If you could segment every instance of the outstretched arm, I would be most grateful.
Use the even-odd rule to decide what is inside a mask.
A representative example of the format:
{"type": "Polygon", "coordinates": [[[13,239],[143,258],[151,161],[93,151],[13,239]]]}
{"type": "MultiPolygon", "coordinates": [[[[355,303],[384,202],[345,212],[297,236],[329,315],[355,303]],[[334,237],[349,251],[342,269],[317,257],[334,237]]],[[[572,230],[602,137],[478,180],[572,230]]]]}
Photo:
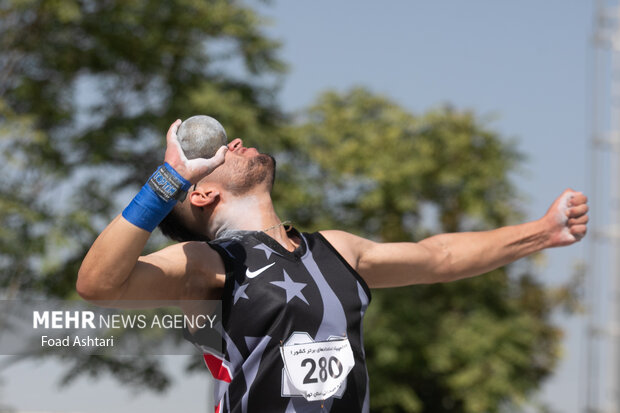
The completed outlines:
{"type": "MultiPolygon", "coordinates": [[[[212,255],[212,261],[217,263],[217,254],[204,243],[185,243],[174,245],[152,254],[142,257],[140,256],[151,233],[119,215],[103,231],[94,242],[83,261],[78,274],[77,291],[84,298],[90,300],[166,300],[186,298],[188,292],[198,290],[195,285],[197,278],[192,276],[203,272],[201,268],[192,268],[193,263],[203,262],[212,255]]],[[[213,158],[187,160],[179,144],[176,133],[181,121],[177,119],[168,130],[165,160],[181,176],[193,184],[223,163],[226,149],[222,148],[213,158]]]]}
{"type": "Polygon", "coordinates": [[[491,231],[444,234],[434,236],[417,243],[377,243],[339,231],[326,231],[322,233],[328,240],[373,288],[390,287],[428,283],[447,282],[482,274],[544,249],[554,247],[570,245],[580,240],[586,233],[588,218],[587,198],[583,194],[567,189],[552,205],[542,219],[523,224],[504,227],[491,231]]]}

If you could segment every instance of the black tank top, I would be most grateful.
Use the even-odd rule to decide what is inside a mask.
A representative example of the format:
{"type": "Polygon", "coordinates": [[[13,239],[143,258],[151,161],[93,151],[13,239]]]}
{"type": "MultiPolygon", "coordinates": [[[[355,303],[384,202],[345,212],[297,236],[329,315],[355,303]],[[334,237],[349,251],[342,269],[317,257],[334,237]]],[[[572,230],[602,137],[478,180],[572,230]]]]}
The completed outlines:
{"type": "MultiPolygon", "coordinates": [[[[228,238],[222,238],[209,243],[223,259],[226,270],[226,280],[222,298],[222,324],[218,326],[223,342],[223,353],[219,354],[203,346],[205,362],[215,379],[215,413],[233,412],[238,413],[267,412],[271,413],[340,412],[369,412],[369,390],[362,336],[362,319],[370,300],[370,292],[366,283],[320,233],[301,234],[292,229],[302,242],[295,251],[289,252],[264,232],[246,231],[238,232],[228,238]],[[306,392],[294,383],[311,386],[324,384],[326,389],[330,380],[339,382],[330,389],[338,389],[334,394],[325,398],[326,392],[306,392]],[[287,349],[293,359],[288,359],[285,370],[284,355],[287,349]],[[336,348],[343,353],[329,352],[336,348]],[[344,357],[345,351],[349,351],[349,357],[344,357]]],[[[199,334],[187,337],[200,347],[199,334]]]]}

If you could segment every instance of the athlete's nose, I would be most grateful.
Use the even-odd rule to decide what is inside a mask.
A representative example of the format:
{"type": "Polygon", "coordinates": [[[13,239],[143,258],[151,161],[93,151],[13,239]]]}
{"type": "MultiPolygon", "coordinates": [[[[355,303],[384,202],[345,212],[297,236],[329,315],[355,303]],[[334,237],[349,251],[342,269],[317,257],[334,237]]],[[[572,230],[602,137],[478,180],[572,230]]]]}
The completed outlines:
{"type": "Polygon", "coordinates": [[[239,138],[237,138],[233,140],[228,144],[228,149],[231,151],[235,151],[235,150],[240,148],[243,147],[243,141],[239,138]]]}

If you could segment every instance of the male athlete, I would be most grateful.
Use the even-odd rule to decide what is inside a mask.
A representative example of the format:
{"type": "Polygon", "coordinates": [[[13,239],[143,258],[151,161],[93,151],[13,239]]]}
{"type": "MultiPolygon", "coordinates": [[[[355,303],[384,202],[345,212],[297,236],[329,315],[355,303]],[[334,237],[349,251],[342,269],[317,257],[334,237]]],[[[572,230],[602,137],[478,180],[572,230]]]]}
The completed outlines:
{"type": "MultiPolygon", "coordinates": [[[[205,360],[216,380],[215,390],[216,412],[369,412],[368,384],[361,330],[362,317],[370,300],[370,288],[390,287],[452,281],[484,273],[546,248],[570,245],[580,240],[586,233],[588,205],[584,194],[566,190],[540,220],[483,232],[436,235],[417,243],[377,243],[337,230],[303,234],[282,224],[275,212],[270,195],[274,179],[275,162],[271,157],[244,146],[240,139],[235,139],[210,159],[186,159],[175,134],[181,122],[177,120],[168,131],[164,165],[159,168],[121,215],[117,216],[97,238],[84,260],[79,272],[77,290],[86,300],[222,300],[223,314],[220,328],[224,351],[220,354],[205,352],[205,360]],[[145,256],[140,256],[151,232],[174,209],[162,226],[165,233],[182,242],[145,256]]],[[[193,331],[189,338],[200,346],[200,331],[193,331]]]]}

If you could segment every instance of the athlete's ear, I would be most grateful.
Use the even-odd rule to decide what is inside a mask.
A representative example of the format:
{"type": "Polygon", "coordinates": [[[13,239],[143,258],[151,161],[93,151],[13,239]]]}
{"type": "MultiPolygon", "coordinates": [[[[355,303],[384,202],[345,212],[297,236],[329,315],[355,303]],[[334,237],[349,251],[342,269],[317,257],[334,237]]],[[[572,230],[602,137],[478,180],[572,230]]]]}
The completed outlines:
{"type": "Polygon", "coordinates": [[[189,200],[191,205],[201,208],[212,204],[218,200],[220,192],[213,189],[199,189],[191,191],[188,195],[189,200]]]}

